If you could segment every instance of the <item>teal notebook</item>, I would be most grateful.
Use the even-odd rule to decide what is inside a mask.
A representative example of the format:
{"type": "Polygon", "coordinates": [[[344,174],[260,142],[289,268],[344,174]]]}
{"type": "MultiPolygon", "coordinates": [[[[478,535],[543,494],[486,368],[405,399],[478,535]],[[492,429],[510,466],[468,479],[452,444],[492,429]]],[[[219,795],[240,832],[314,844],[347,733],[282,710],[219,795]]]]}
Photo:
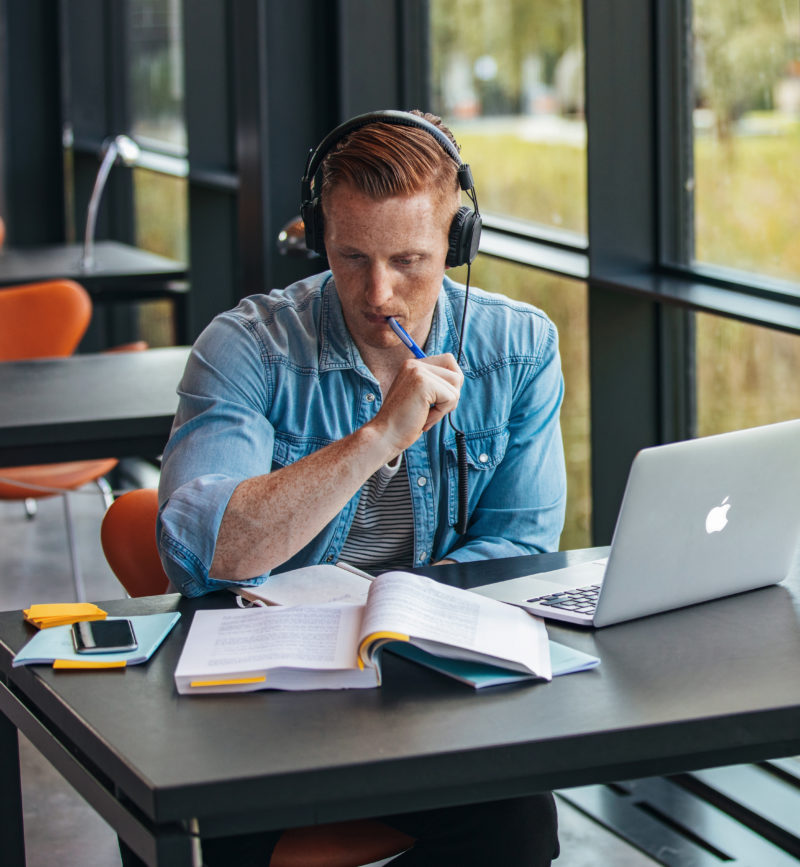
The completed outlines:
{"type": "MultiPolygon", "coordinates": [[[[406,642],[395,642],[387,646],[393,653],[444,674],[472,686],[477,689],[486,687],[539,679],[533,676],[490,665],[451,659],[432,655],[406,642]]],[[[599,658],[582,652],[550,640],[549,645],[553,677],[592,669],[601,663],[599,658]]]]}
{"type": "Polygon", "coordinates": [[[13,662],[13,667],[29,664],[50,664],[62,668],[98,668],[121,667],[143,663],[149,659],[179,619],[180,612],[142,615],[133,615],[127,618],[109,617],[108,620],[127,619],[131,621],[138,644],[137,649],[127,652],[79,654],[74,649],[71,634],[71,625],[57,626],[43,629],[33,636],[15,656],[13,662]]]}

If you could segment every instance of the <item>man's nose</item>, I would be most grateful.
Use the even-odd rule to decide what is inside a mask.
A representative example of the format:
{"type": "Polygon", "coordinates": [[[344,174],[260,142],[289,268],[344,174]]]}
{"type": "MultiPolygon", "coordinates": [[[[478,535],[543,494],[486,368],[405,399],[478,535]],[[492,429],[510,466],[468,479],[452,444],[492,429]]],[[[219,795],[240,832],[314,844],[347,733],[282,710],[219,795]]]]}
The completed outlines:
{"type": "Polygon", "coordinates": [[[372,307],[378,309],[382,307],[391,299],[393,292],[391,277],[389,270],[386,266],[380,263],[376,263],[370,268],[365,289],[365,298],[368,304],[372,307]]]}

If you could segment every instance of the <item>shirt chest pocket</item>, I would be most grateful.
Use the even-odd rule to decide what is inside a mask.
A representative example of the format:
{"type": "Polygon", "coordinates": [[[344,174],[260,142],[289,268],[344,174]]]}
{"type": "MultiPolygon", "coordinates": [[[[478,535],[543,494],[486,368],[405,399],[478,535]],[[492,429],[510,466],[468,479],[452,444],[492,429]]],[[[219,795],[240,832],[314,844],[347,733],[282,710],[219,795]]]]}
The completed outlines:
{"type": "MultiPolygon", "coordinates": [[[[494,471],[504,458],[509,440],[509,433],[507,427],[483,431],[467,433],[465,437],[465,465],[466,479],[469,508],[473,507],[493,476],[494,471]]],[[[458,518],[459,496],[459,463],[455,437],[445,442],[447,470],[448,521],[451,526],[455,526],[458,518]]]]}
{"type": "Polygon", "coordinates": [[[330,444],[333,440],[317,436],[303,436],[275,430],[272,460],[272,470],[277,469],[290,465],[330,444]]]}

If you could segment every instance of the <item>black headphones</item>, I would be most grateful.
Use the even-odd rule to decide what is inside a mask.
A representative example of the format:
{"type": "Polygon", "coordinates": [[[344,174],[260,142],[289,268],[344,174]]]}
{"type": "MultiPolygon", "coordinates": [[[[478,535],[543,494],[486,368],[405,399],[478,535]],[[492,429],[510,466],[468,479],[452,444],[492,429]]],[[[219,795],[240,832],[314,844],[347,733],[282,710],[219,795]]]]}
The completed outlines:
{"type": "Polygon", "coordinates": [[[310,151],[301,185],[301,216],[304,223],[307,248],[325,257],[324,236],[324,222],[321,197],[312,193],[313,183],[324,159],[336,144],[352,131],[367,125],[379,122],[422,129],[432,135],[456,164],[459,184],[473,203],[473,209],[462,205],[455,214],[449,230],[446,267],[454,267],[471,263],[478,253],[482,222],[478,207],[470,166],[462,162],[457,149],[444,132],[422,117],[404,111],[386,110],[367,113],[355,117],[332,130],[315,149],[310,151]]]}

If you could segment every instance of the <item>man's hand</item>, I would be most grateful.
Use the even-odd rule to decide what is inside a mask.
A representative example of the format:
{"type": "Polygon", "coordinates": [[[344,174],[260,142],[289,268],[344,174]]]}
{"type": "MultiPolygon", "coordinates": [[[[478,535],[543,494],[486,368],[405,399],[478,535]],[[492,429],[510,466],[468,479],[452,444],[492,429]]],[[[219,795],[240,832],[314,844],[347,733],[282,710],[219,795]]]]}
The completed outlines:
{"type": "Polygon", "coordinates": [[[409,359],[404,362],[384,399],[383,405],[370,425],[379,430],[397,454],[404,450],[457,406],[463,381],[463,374],[451,353],[419,359],[409,359]]]}

